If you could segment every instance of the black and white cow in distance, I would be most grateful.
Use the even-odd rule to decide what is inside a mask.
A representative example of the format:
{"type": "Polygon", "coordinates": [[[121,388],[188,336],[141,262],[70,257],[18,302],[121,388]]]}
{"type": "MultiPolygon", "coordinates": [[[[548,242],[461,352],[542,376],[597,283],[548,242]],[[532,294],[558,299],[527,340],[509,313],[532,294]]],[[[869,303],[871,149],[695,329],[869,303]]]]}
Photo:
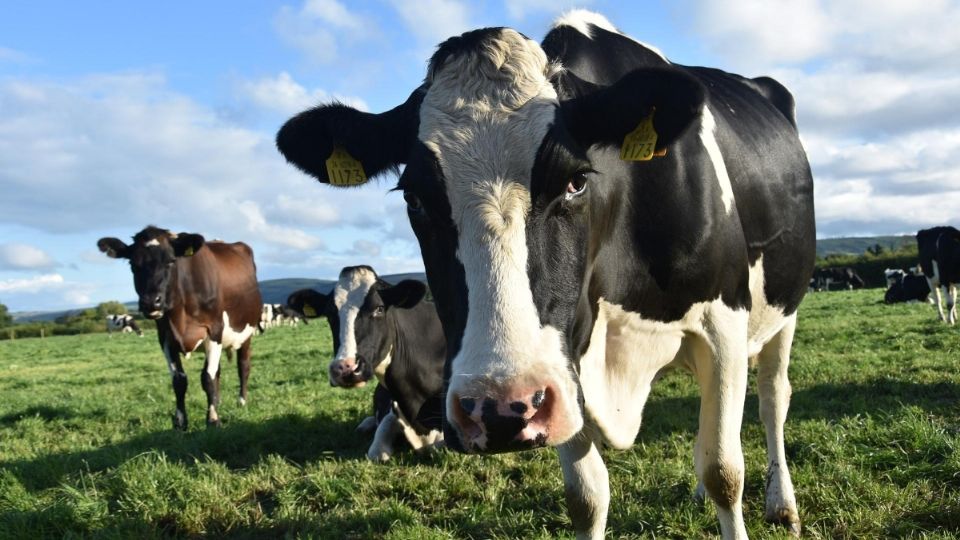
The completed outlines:
{"type": "Polygon", "coordinates": [[[128,314],[112,314],[106,316],[106,323],[108,334],[111,338],[114,331],[117,331],[123,333],[136,333],[141,337],[145,336],[142,330],[137,324],[133,316],[128,314]]]}
{"type": "Polygon", "coordinates": [[[925,276],[905,271],[901,269],[886,269],[884,272],[888,286],[884,296],[884,302],[888,304],[905,302],[926,301],[929,299],[930,291],[929,285],[925,276]]]}
{"type": "Polygon", "coordinates": [[[269,328],[285,325],[296,327],[301,321],[306,324],[306,320],[301,314],[285,305],[277,303],[265,303],[262,307],[259,329],[262,332],[269,328]]]}
{"type": "Polygon", "coordinates": [[[916,235],[921,270],[926,277],[940,319],[953,325],[956,321],[956,284],[960,279],[960,258],[954,255],[954,245],[960,237],[960,231],[951,226],[940,226],[921,230],[916,235]],[[947,315],[943,310],[943,295],[947,301],[947,315]],[[941,296],[941,286],[943,291],[941,296]]]}
{"type": "Polygon", "coordinates": [[[245,405],[247,397],[247,381],[250,369],[251,338],[260,320],[261,299],[252,250],[244,243],[206,242],[201,234],[175,233],[149,225],[134,236],[130,245],[116,238],[100,238],[98,248],[110,257],[129,259],[140,310],[146,317],[156,320],[159,341],[167,361],[176,398],[176,410],[173,420],[174,428],[185,430],[187,426],[185,399],[188,380],[182,364],[181,354],[187,358],[202,345],[205,353],[205,363],[201,373],[201,384],[207,396],[207,425],[221,425],[216,408],[219,404],[220,357],[224,349],[237,351],[237,363],[240,382],[239,403],[245,405]]]}
{"type": "Polygon", "coordinates": [[[825,290],[827,291],[838,288],[844,288],[850,290],[863,288],[865,283],[852,267],[829,267],[827,268],[819,268],[814,271],[811,283],[815,290],[820,291],[825,290]]]}
{"type": "Polygon", "coordinates": [[[291,294],[287,302],[289,307],[308,316],[325,316],[330,325],[335,354],[328,368],[330,385],[348,388],[361,386],[376,376],[379,384],[374,397],[375,418],[364,419],[358,431],[376,425],[376,434],[367,454],[368,459],[385,462],[394,452],[392,442],[400,433],[415,450],[432,447],[442,441],[441,423],[442,411],[443,369],[446,356],[446,346],[442,327],[433,303],[425,300],[426,286],[421,282],[407,279],[393,286],[380,278],[370,266],[344,267],[333,290],[327,296],[308,288],[291,294]]]}
{"type": "Polygon", "coordinates": [[[577,10],[558,21],[540,45],[507,28],[475,30],[441,44],[430,62],[425,83],[400,106],[381,114],[364,113],[339,104],[318,107],[291,118],[278,134],[277,145],[289,161],[328,184],[325,160],[338,148],[360,162],[368,178],[405,165],[397,188],[403,192],[447,339],[445,437],[448,447],[484,454],[550,445],[559,449],[569,514],[580,537],[602,538],[609,504],[608,474],[599,451],[601,444],[629,448],[639,431],[642,409],[656,374],[669,365],[686,367],[695,374],[702,393],[695,457],[695,472],[716,504],[724,538],[745,538],[741,500],[745,472],[740,437],[749,359],[757,359],[760,412],[767,438],[766,517],[799,533],[799,519],[784,450],[783,427],[791,395],[787,372],[798,306],[806,292],[815,257],[813,184],[807,159],[797,133],[792,95],[770,78],[749,79],[714,69],[673,65],[655,50],[621,34],[602,16],[577,10]],[[657,135],[651,151],[637,152],[639,138],[649,146],[650,125],[657,135]],[[647,161],[621,160],[640,152],[647,161]]]}

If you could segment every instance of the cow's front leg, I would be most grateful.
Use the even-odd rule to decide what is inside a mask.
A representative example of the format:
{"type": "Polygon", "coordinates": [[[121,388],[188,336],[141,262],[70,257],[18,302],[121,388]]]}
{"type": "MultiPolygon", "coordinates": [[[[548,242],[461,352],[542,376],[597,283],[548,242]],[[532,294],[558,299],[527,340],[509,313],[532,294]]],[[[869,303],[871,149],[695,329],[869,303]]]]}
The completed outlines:
{"type": "Polygon", "coordinates": [[[173,428],[185,431],[188,425],[187,414],[185,408],[185,396],[188,384],[188,379],[183,367],[179,352],[175,351],[170,346],[164,345],[163,349],[171,375],[172,381],[172,386],[175,393],[176,403],[176,408],[173,418],[173,428]]]}
{"type": "Polygon", "coordinates": [[[240,386],[238,400],[239,406],[245,406],[247,402],[248,396],[247,391],[248,379],[251,367],[252,338],[248,338],[237,351],[237,364],[240,386]]]}
{"type": "Polygon", "coordinates": [[[952,325],[956,323],[957,318],[956,307],[956,303],[957,289],[955,284],[950,284],[944,287],[947,304],[947,322],[952,325]]]}
{"type": "Polygon", "coordinates": [[[741,499],[744,479],[744,461],[740,439],[740,433],[747,382],[748,365],[747,348],[747,325],[748,315],[745,310],[732,310],[718,302],[712,306],[705,320],[706,340],[698,340],[694,345],[696,374],[701,390],[701,406],[695,460],[697,476],[716,505],[723,539],[747,539],[742,513],[741,499]]]}
{"type": "Polygon", "coordinates": [[[936,308],[941,322],[946,320],[943,310],[942,303],[942,296],[938,281],[927,277],[927,281],[933,298],[933,302],[936,308]]]}
{"type": "Polygon", "coordinates": [[[369,448],[367,453],[367,457],[370,461],[379,462],[387,462],[394,453],[393,443],[396,436],[402,432],[402,428],[395,413],[391,411],[380,421],[375,434],[374,439],[369,448]]]}
{"type": "Polygon", "coordinates": [[[610,494],[607,470],[598,449],[598,445],[588,434],[589,428],[585,427],[582,431],[569,441],[558,447],[559,454],[564,480],[565,495],[568,512],[578,539],[600,539],[604,537],[610,494]]]}
{"type": "Polygon", "coordinates": [[[219,427],[221,423],[217,412],[216,407],[219,402],[219,380],[220,362],[223,345],[210,339],[204,341],[205,353],[205,364],[201,373],[201,380],[203,388],[207,396],[208,407],[207,414],[207,427],[219,427]]]}
{"type": "Polygon", "coordinates": [[[777,335],[763,347],[759,356],[757,367],[757,378],[760,416],[765,428],[768,463],[767,468],[765,517],[767,521],[784,525],[795,535],[800,536],[800,526],[793,486],[786,460],[784,444],[784,425],[787,415],[791,391],[788,375],[788,369],[791,347],[796,324],[796,313],[789,318],[777,335]]]}

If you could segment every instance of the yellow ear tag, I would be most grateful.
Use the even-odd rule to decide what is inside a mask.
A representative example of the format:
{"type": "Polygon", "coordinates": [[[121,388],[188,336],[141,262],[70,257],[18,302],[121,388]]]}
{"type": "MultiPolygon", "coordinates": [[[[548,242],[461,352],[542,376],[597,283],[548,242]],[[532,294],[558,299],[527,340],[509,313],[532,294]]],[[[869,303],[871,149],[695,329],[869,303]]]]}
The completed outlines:
{"type": "Polygon", "coordinates": [[[184,253],[184,256],[188,257],[193,256],[195,252],[192,246],[186,249],[184,253]]]}
{"type": "Polygon", "coordinates": [[[317,315],[316,311],[315,310],[311,305],[305,304],[303,307],[303,312],[305,316],[310,317],[316,317],[317,315]]]}
{"type": "Polygon", "coordinates": [[[333,150],[330,156],[326,161],[326,166],[329,180],[332,185],[343,186],[361,185],[368,181],[361,163],[354,158],[341,147],[337,146],[333,150]]]}
{"type": "Polygon", "coordinates": [[[657,134],[653,126],[653,110],[651,113],[640,122],[637,128],[625,136],[621,149],[620,158],[625,161],[646,161],[651,160],[654,155],[664,155],[666,152],[655,153],[657,134]]]}

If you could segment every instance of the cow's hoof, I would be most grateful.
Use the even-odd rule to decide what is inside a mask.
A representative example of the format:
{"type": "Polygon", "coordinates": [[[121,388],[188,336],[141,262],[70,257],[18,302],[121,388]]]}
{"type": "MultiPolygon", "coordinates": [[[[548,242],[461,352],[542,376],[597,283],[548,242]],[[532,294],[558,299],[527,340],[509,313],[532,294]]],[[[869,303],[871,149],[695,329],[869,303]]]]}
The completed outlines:
{"type": "Polygon", "coordinates": [[[370,449],[366,456],[369,461],[376,463],[385,463],[390,460],[391,452],[385,450],[375,449],[370,449]]]}
{"type": "Polygon", "coordinates": [[[801,533],[801,526],[798,514],[795,509],[781,507],[776,509],[768,510],[765,514],[764,518],[767,522],[783,526],[787,529],[792,536],[799,537],[801,533]]]}
{"type": "Polygon", "coordinates": [[[222,423],[220,419],[216,419],[212,420],[208,419],[207,422],[207,428],[218,428],[222,427],[222,423]]]}
{"type": "Polygon", "coordinates": [[[186,415],[181,413],[177,412],[172,417],[173,428],[177,430],[183,431],[187,431],[187,420],[186,415]]]}
{"type": "Polygon", "coordinates": [[[694,492],[693,491],[692,499],[695,504],[702,505],[705,503],[706,497],[706,493],[705,488],[702,482],[698,482],[694,492]]]}
{"type": "Polygon", "coordinates": [[[245,406],[247,402],[246,398],[245,398],[241,396],[241,397],[238,398],[238,405],[242,407],[244,407],[245,406]]]}

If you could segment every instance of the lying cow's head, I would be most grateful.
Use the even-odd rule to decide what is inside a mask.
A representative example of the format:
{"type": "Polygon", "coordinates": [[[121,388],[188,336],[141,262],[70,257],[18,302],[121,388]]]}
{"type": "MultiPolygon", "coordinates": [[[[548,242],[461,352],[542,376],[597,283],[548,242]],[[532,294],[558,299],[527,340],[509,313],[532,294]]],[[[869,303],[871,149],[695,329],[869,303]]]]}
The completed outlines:
{"type": "Polygon", "coordinates": [[[348,388],[362,386],[378,372],[381,377],[390,360],[395,329],[390,323],[390,312],[394,309],[406,309],[414,306],[425,296],[426,288],[423,283],[411,280],[402,281],[395,286],[380,280],[374,270],[367,265],[343,268],[336,285],[329,295],[324,295],[310,289],[299,290],[289,296],[287,306],[307,316],[326,316],[333,338],[335,355],[328,368],[330,385],[348,388]]]}
{"type": "Polygon", "coordinates": [[[158,319],[169,309],[171,298],[169,292],[170,279],[178,258],[190,257],[204,245],[204,237],[198,234],[183,233],[177,234],[152,226],[148,226],[133,237],[131,246],[116,238],[109,237],[100,239],[97,243],[99,249],[109,257],[128,259],[133,273],[135,289],[139,298],[139,309],[147,318],[158,319]]]}
{"type": "Polygon", "coordinates": [[[375,176],[405,163],[398,187],[404,194],[409,219],[420,244],[426,271],[448,342],[445,439],[451,447],[480,452],[496,452],[563,443],[582,429],[583,415],[578,376],[579,357],[587,348],[596,306],[587,300],[598,237],[611,234],[616,218],[607,212],[610,201],[620,196],[613,184],[641,166],[619,160],[623,138],[649,116],[658,135],[656,150],[664,150],[698,118],[705,98],[702,85],[680,72],[666,68],[637,70],[610,87],[597,88],[550,63],[540,45],[509,29],[483,29],[444,42],[431,60],[427,80],[403,105],[381,114],[363,113],[340,104],[318,107],[291,118],[278,134],[277,145],[288,160],[326,184],[331,181],[324,161],[338,148],[360,162],[367,176],[375,176]]]}

